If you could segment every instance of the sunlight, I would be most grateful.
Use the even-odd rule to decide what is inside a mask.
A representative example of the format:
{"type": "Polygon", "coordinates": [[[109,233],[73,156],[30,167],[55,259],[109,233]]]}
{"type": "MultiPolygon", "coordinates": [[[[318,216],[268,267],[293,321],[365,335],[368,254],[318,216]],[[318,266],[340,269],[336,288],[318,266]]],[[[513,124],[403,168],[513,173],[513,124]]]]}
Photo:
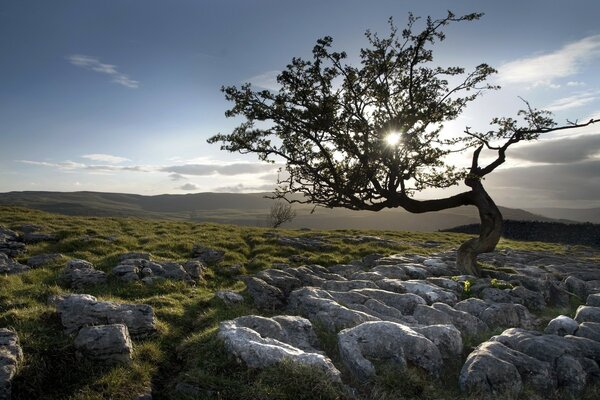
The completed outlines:
{"type": "Polygon", "coordinates": [[[385,139],[386,143],[391,146],[395,146],[400,142],[401,138],[401,134],[397,132],[393,132],[389,134],[385,137],[385,139]]]}

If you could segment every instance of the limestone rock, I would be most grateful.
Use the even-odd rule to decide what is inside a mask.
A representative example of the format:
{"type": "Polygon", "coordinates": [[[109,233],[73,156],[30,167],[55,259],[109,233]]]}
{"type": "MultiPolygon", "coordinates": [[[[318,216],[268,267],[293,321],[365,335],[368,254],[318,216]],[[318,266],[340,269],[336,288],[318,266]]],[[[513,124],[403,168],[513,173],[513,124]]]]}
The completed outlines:
{"type": "Polygon", "coordinates": [[[423,335],[404,325],[386,321],[378,321],[374,322],[366,322],[355,327],[343,330],[338,335],[338,346],[341,360],[351,373],[360,381],[370,380],[376,373],[372,360],[385,360],[393,363],[401,368],[405,368],[408,362],[423,369],[433,376],[437,376],[443,367],[442,356],[435,344],[423,335]]]}
{"type": "Polygon", "coordinates": [[[195,245],[192,251],[193,257],[202,262],[206,264],[211,265],[216,264],[220,262],[224,259],[224,251],[212,249],[201,245],[195,245]]]}
{"type": "Polygon", "coordinates": [[[9,257],[16,257],[20,255],[25,252],[25,245],[22,240],[19,234],[9,229],[0,226],[0,253],[2,253],[9,257]]]}
{"type": "Polygon", "coordinates": [[[482,300],[477,298],[468,298],[457,303],[454,305],[454,309],[468,313],[474,316],[479,318],[483,311],[489,307],[489,304],[482,300]]]}
{"type": "Polygon", "coordinates": [[[600,323],[600,307],[584,306],[579,306],[576,312],[575,319],[578,323],[587,322],[593,322],[600,323]]]}
{"type": "Polygon", "coordinates": [[[206,265],[202,261],[196,260],[192,260],[185,262],[182,266],[185,271],[192,279],[196,281],[200,281],[204,280],[204,276],[206,271],[206,265]]]}
{"type": "Polygon", "coordinates": [[[549,322],[543,333],[552,334],[560,336],[571,335],[575,334],[580,325],[573,319],[569,317],[564,315],[560,315],[549,322]]]}
{"type": "Polygon", "coordinates": [[[565,281],[566,289],[577,296],[582,300],[585,300],[587,297],[587,289],[586,285],[584,281],[574,276],[569,276],[565,281]]]}
{"type": "Polygon", "coordinates": [[[579,325],[575,335],[579,337],[583,337],[600,342],[600,323],[592,322],[584,322],[579,325]]]}
{"type": "Polygon", "coordinates": [[[285,303],[285,297],[283,292],[278,288],[269,284],[263,280],[255,277],[247,277],[245,280],[248,292],[253,299],[257,307],[264,309],[274,309],[283,307],[285,303]]]}
{"type": "Polygon", "coordinates": [[[62,278],[69,287],[79,289],[87,286],[105,283],[107,279],[106,274],[102,271],[96,270],[93,265],[93,264],[85,260],[77,259],[73,259],[67,262],[67,265],[62,274],[62,278]]]}
{"type": "Polygon", "coordinates": [[[441,311],[447,315],[451,319],[451,324],[458,328],[459,331],[463,334],[465,338],[469,337],[474,338],[481,336],[489,330],[489,327],[482,321],[478,318],[470,314],[456,309],[444,303],[435,303],[431,306],[436,310],[441,311]]]}
{"type": "Polygon", "coordinates": [[[4,253],[0,253],[0,274],[13,274],[25,272],[29,270],[28,266],[21,264],[15,260],[11,258],[4,253]]]}
{"type": "Polygon", "coordinates": [[[235,318],[233,321],[237,326],[249,328],[259,333],[262,337],[275,339],[281,342],[289,344],[301,350],[314,353],[319,352],[317,349],[319,345],[318,339],[309,320],[301,317],[282,315],[269,318],[259,316],[252,315],[235,318]]]}
{"type": "Polygon", "coordinates": [[[108,365],[129,364],[132,360],[132,344],[127,327],[123,324],[106,325],[88,326],[81,328],[75,339],[74,344],[78,355],[100,363],[108,365]]]}
{"type": "Polygon", "coordinates": [[[310,320],[322,323],[325,328],[331,331],[337,331],[344,328],[352,327],[367,321],[376,321],[380,319],[361,311],[353,310],[340,304],[326,291],[320,289],[308,287],[303,287],[292,292],[288,300],[288,306],[291,311],[296,312],[306,317],[310,320]]]}
{"type": "Polygon", "coordinates": [[[527,329],[532,329],[536,324],[536,320],[523,305],[507,303],[497,303],[489,306],[480,314],[480,318],[488,327],[493,328],[521,327],[527,329]]]}
{"type": "Polygon", "coordinates": [[[322,369],[325,372],[329,375],[332,380],[340,382],[340,373],[335,367],[329,358],[321,354],[313,352],[307,352],[291,345],[275,339],[263,336],[255,330],[239,325],[234,321],[225,321],[220,324],[218,336],[224,342],[226,349],[250,368],[264,368],[281,362],[285,360],[322,369]]]}
{"type": "Polygon", "coordinates": [[[72,294],[56,299],[55,303],[57,308],[58,313],[66,333],[70,334],[74,334],[81,328],[85,326],[115,324],[125,324],[133,337],[142,337],[156,332],[156,323],[153,310],[151,306],[142,304],[121,304],[113,302],[103,301],[98,301],[95,297],[85,294],[72,294]]]}
{"type": "Polygon", "coordinates": [[[231,291],[217,291],[215,294],[216,298],[217,297],[227,304],[234,304],[243,303],[244,301],[244,297],[239,294],[235,292],[231,291]]]}
{"type": "Polygon", "coordinates": [[[11,396],[11,383],[23,359],[23,353],[19,343],[18,337],[16,333],[10,330],[4,328],[0,328],[0,400],[10,400],[11,396]]]}

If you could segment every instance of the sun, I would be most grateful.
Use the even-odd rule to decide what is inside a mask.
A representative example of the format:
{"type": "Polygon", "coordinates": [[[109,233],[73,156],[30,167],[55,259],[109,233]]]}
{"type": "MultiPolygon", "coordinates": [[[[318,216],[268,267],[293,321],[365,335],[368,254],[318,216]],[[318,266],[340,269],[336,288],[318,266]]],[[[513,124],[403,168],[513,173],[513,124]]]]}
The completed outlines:
{"type": "Polygon", "coordinates": [[[393,133],[389,133],[385,138],[386,143],[391,146],[395,146],[400,142],[401,138],[401,134],[397,132],[391,132],[393,133]]]}

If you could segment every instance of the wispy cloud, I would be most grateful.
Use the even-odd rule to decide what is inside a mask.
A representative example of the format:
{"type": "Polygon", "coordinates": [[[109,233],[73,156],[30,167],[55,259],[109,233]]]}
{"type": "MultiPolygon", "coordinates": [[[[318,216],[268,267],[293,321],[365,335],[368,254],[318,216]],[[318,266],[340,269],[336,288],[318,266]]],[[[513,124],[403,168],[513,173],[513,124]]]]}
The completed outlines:
{"type": "Polygon", "coordinates": [[[132,161],[129,159],[124,157],[116,156],[105,154],[89,154],[85,155],[82,155],[81,158],[83,158],[95,161],[105,162],[111,164],[117,164],[128,161],[132,161]]]}
{"type": "Polygon", "coordinates": [[[173,181],[179,181],[187,179],[182,175],[177,173],[171,173],[170,175],[169,173],[169,178],[173,181]]]}
{"type": "Polygon", "coordinates": [[[66,57],[69,62],[73,65],[99,73],[107,75],[111,77],[111,81],[128,88],[139,88],[139,82],[132,79],[127,75],[118,71],[116,66],[114,65],[102,63],[99,59],[90,56],[78,54],[74,54],[66,57]]]}
{"type": "Polygon", "coordinates": [[[557,85],[552,82],[557,79],[569,77],[579,72],[584,64],[589,61],[600,56],[600,35],[592,35],[584,38],[578,41],[568,44],[553,52],[536,56],[522,58],[502,65],[499,69],[499,78],[501,82],[508,83],[522,83],[529,84],[533,86],[546,85],[546,86],[557,85]]]}
{"type": "Polygon", "coordinates": [[[261,192],[272,191],[276,188],[276,183],[251,186],[247,186],[240,183],[240,184],[228,186],[218,187],[211,190],[215,192],[230,193],[235,193],[256,192],[261,192]]]}
{"type": "Polygon", "coordinates": [[[600,94],[600,92],[581,92],[583,93],[578,93],[571,96],[565,97],[554,101],[544,108],[550,111],[560,111],[580,107],[591,103],[597,99],[600,94]]]}
{"type": "Polygon", "coordinates": [[[178,188],[178,189],[186,191],[192,191],[199,190],[199,187],[196,185],[192,183],[187,183],[179,187],[178,188]]]}
{"type": "Polygon", "coordinates": [[[278,164],[256,163],[234,163],[230,164],[187,164],[162,167],[160,170],[164,172],[174,173],[183,175],[206,176],[217,174],[229,176],[245,174],[251,174],[273,172],[279,168],[278,164]]]}
{"type": "Polygon", "coordinates": [[[136,165],[130,166],[107,165],[84,164],[71,161],[57,162],[56,163],[43,161],[21,160],[17,160],[17,162],[32,165],[54,168],[62,170],[84,170],[102,172],[117,172],[121,171],[136,172],[149,172],[153,170],[153,167],[136,165]]]}
{"type": "Polygon", "coordinates": [[[259,88],[275,91],[277,91],[281,88],[277,81],[277,77],[280,72],[276,70],[272,70],[266,72],[262,74],[257,75],[247,79],[251,84],[259,88]]]}

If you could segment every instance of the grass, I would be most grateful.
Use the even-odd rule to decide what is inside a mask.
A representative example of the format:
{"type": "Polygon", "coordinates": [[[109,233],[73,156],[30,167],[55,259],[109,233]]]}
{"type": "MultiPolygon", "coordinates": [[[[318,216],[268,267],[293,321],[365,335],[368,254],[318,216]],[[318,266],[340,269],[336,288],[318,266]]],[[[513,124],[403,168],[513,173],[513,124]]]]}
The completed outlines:
{"type": "MultiPolygon", "coordinates": [[[[216,335],[220,321],[258,312],[249,299],[241,305],[227,306],[214,296],[215,291],[225,289],[243,292],[244,285],[226,270],[239,263],[242,273],[252,274],[277,262],[289,263],[290,255],[302,255],[312,262],[326,265],[349,262],[372,253],[390,254],[413,253],[426,254],[455,248],[470,236],[456,233],[417,233],[394,231],[368,231],[346,230],[325,231],[277,230],[280,235],[321,237],[332,246],[325,251],[300,250],[279,244],[270,229],[240,226],[131,218],[65,216],[16,207],[0,207],[0,225],[14,229],[27,222],[44,226],[46,231],[57,234],[61,240],[28,245],[26,254],[18,259],[23,262],[30,256],[45,253],[62,253],[68,258],[83,258],[93,263],[98,269],[108,272],[117,264],[119,254],[131,251],[149,251],[156,259],[183,261],[190,259],[193,245],[200,244],[225,251],[225,260],[209,268],[206,281],[196,286],[167,280],[148,286],[141,283],[123,283],[110,278],[107,283],[89,288],[83,291],[104,300],[149,304],[154,308],[159,328],[158,335],[134,342],[134,360],[131,366],[101,368],[76,357],[72,338],[64,334],[54,308],[46,303],[49,296],[73,292],[62,285],[59,278],[66,259],[19,275],[0,276],[0,326],[17,330],[25,355],[25,361],[13,383],[13,400],[48,399],[89,400],[96,399],[130,400],[152,387],[153,399],[349,399],[348,391],[344,387],[331,383],[321,372],[287,363],[261,371],[247,369],[226,353],[216,335]],[[350,244],[342,240],[349,235],[375,235],[398,242],[392,246],[373,243],[350,244]],[[439,241],[439,247],[430,248],[420,246],[425,241],[439,241]],[[175,391],[177,384],[188,384],[188,391],[175,391]]],[[[386,366],[376,381],[358,391],[366,397],[377,399],[408,398],[454,398],[459,395],[456,386],[457,369],[444,378],[441,385],[423,377],[414,371],[400,373],[386,366]]],[[[542,243],[522,243],[503,240],[499,247],[565,253],[566,247],[542,243]]],[[[338,366],[337,338],[317,326],[316,330],[325,350],[338,366]]]]}

